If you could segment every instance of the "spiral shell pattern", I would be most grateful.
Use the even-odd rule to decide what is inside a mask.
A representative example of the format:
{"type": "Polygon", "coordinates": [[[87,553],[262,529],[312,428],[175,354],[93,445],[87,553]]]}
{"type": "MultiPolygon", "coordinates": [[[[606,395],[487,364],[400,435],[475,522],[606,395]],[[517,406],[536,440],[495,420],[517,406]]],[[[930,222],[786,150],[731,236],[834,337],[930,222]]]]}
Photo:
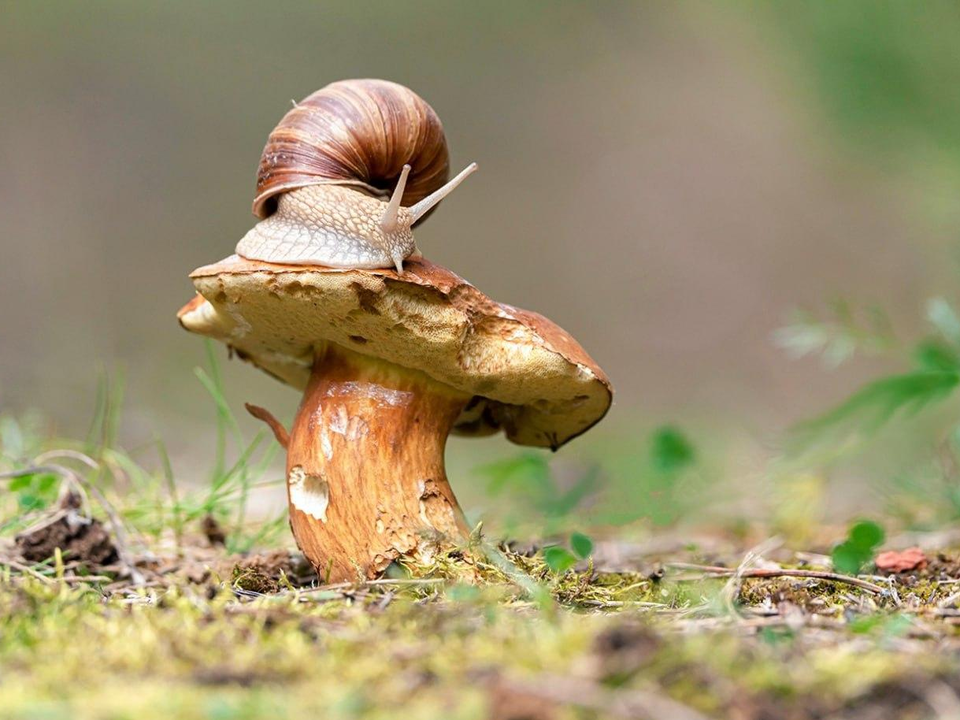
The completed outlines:
{"type": "Polygon", "coordinates": [[[269,136],[260,161],[253,211],[258,218],[269,217],[277,209],[277,196],[285,192],[312,185],[329,184],[359,187],[374,195],[387,195],[396,184],[405,163],[412,167],[402,200],[404,206],[412,205],[444,185],[449,175],[449,155],[441,122],[431,107],[413,91],[401,85],[384,80],[360,79],[335,82],[308,96],[287,113],[269,136]]]}

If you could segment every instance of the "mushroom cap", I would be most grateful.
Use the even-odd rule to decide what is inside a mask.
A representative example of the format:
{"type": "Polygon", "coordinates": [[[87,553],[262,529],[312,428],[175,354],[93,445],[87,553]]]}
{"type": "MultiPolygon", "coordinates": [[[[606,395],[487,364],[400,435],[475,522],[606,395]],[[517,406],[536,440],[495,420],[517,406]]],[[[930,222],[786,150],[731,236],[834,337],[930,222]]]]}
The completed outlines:
{"type": "Polygon", "coordinates": [[[612,386],[602,370],[567,332],[539,314],[495,302],[453,272],[419,257],[407,259],[401,276],[391,269],[337,269],[318,266],[288,266],[248,260],[235,255],[191,273],[198,295],[178,312],[178,318],[185,329],[226,342],[238,355],[294,388],[305,389],[316,352],[330,343],[425,374],[472,397],[454,427],[457,434],[484,435],[503,429],[507,437],[517,444],[555,449],[599,422],[612,404],[612,386]]]}

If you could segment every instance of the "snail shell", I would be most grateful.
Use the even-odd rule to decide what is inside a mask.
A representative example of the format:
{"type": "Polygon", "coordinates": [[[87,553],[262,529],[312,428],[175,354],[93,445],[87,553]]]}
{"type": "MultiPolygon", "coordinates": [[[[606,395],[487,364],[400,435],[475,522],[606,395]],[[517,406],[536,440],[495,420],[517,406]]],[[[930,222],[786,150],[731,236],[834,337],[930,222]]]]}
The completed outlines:
{"type": "Polygon", "coordinates": [[[402,260],[416,251],[411,228],[477,166],[473,165],[445,185],[449,170],[449,156],[441,122],[431,107],[413,91],[392,82],[369,79],[334,82],[294,105],[271,133],[260,160],[253,211],[261,220],[238,244],[237,253],[245,258],[287,264],[320,264],[335,267],[377,268],[395,266],[401,271],[402,260]]]}

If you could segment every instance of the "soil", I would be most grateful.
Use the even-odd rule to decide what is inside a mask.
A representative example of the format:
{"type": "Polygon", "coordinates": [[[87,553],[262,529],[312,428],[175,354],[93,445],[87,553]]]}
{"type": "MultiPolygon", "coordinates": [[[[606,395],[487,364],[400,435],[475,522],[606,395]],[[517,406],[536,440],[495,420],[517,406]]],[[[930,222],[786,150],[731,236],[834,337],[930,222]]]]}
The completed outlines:
{"type": "Polygon", "coordinates": [[[79,498],[69,493],[61,500],[59,509],[40,523],[18,535],[15,539],[16,550],[23,561],[30,563],[43,562],[54,556],[57,548],[61,551],[64,560],[73,560],[92,570],[115,563],[118,559],[117,550],[110,535],[99,520],[85,516],[81,513],[79,498]]]}
{"type": "MultiPolygon", "coordinates": [[[[223,692],[252,702],[284,703],[289,712],[271,715],[273,706],[249,706],[260,714],[229,716],[321,717],[331,704],[357,709],[350,717],[391,718],[399,696],[407,698],[402,712],[412,718],[494,718],[498,720],[593,720],[594,718],[731,718],[735,720],[893,720],[902,718],[960,717],[960,555],[955,548],[927,551],[928,565],[903,574],[865,575],[867,586],[851,584],[854,578],[827,572],[827,577],[730,577],[713,573],[717,565],[737,567],[744,549],[699,553],[694,549],[649,552],[631,550],[634,569],[615,572],[590,564],[564,573],[551,572],[539,554],[516,554],[500,548],[516,573],[536,584],[531,595],[473,548],[450,552],[435,558],[433,566],[406,565],[403,572],[375,582],[322,586],[303,556],[287,550],[267,550],[241,558],[213,547],[202,531],[184,536],[175,553],[147,553],[134,562],[146,578],[138,589],[128,577],[105,582],[73,575],[76,563],[67,562],[63,578],[11,574],[11,583],[0,592],[0,621],[11,627],[8,638],[26,638],[6,648],[0,642],[0,665],[24,670],[6,680],[0,675],[0,706],[7,702],[24,711],[12,717],[38,717],[37,707],[54,695],[65,711],[108,704],[119,696],[130,717],[210,720],[199,708],[223,692]],[[192,694],[189,707],[172,705],[169,683],[192,694]],[[148,683],[131,694],[122,695],[131,682],[148,683]],[[108,688],[94,697],[86,687],[108,688]]],[[[76,507],[23,535],[17,546],[36,554],[85,538],[92,547],[106,530],[89,519],[77,525],[76,507]]],[[[800,557],[785,548],[765,556],[764,569],[809,567],[809,553],[800,557]]]]}
{"type": "Polygon", "coordinates": [[[0,700],[25,710],[15,717],[36,717],[38,705],[67,688],[71,698],[58,700],[65,709],[111,702],[135,677],[152,683],[122,701],[146,720],[162,717],[208,720],[210,715],[169,705],[168,683],[173,682],[199,702],[224,692],[282,699],[293,717],[316,715],[333,695],[345,707],[366,708],[379,720],[400,695],[427,703],[408,714],[433,720],[452,716],[443,709],[481,703],[482,713],[457,717],[533,720],[653,717],[750,720],[885,720],[960,716],[960,550],[925,546],[926,565],[898,573],[876,573],[870,567],[858,578],[830,572],[821,555],[774,548],[740,577],[717,571],[740,566],[747,554],[737,543],[706,549],[604,543],[593,559],[563,573],[552,572],[534,546],[466,547],[437,555],[430,566],[407,563],[379,581],[322,585],[304,556],[289,550],[266,550],[245,556],[230,555],[215,541],[217,526],[200,522],[173,546],[147,550],[139,538],[130,552],[143,584],[116,570],[117,547],[100,521],[84,516],[78,500],[69,499],[43,522],[22,533],[6,551],[22,563],[43,563],[60,547],[64,555],[63,573],[42,566],[10,571],[10,583],[0,590],[0,622],[13,628],[6,637],[26,639],[0,649],[0,666],[26,670],[0,684],[0,700]],[[60,679],[48,688],[30,668],[41,666],[60,679]],[[87,687],[110,687],[104,697],[88,695],[87,687]],[[58,657],[72,643],[84,650],[58,657]],[[77,570],[81,565],[98,570],[97,577],[77,570]],[[180,657],[178,664],[152,661],[180,657]]]}
{"type": "Polygon", "coordinates": [[[231,573],[233,586],[249,592],[264,594],[272,594],[290,586],[302,586],[316,580],[316,574],[311,566],[301,554],[278,550],[244,558],[234,565],[231,573]]]}

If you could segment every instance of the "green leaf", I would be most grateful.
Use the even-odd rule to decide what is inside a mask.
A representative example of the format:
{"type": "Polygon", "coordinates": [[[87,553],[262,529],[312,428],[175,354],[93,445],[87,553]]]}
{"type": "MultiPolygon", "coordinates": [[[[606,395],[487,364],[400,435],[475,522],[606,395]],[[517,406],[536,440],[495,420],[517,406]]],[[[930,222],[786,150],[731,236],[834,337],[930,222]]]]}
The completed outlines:
{"type": "Polygon", "coordinates": [[[907,634],[914,626],[914,622],[908,615],[898,614],[885,619],[887,620],[882,626],[882,633],[884,637],[889,638],[901,637],[907,634]]]}
{"type": "Polygon", "coordinates": [[[570,569],[576,564],[577,558],[568,550],[560,546],[552,546],[544,549],[544,560],[550,569],[558,573],[562,573],[570,569]]]}
{"type": "Polygon", "coordinates": [[[21,509],[25,511],[39,510],[45,507],[47,503],[44,499],[28,493],[22,493],[18,499],[18,503],[21,509]]]}
{"type": "Polygon", "coordinates": [[[848,627],[853,634],[869,634],[881,627],[882,623],[886,620],[885,616],[877,614],[878,615],[865,615],[854,618],[849,624],[848,627]]]}
{"type": "Polygon", "coordinates": [[[872,551],[884,541],[885,534],[883,528],[875,522],[869,521],[860,521],[850,528],[848,542],[872,556],[872,551]]]}
{"type": "Polygon", "coordinates": [[[883,528],[873,521],[865,520],[855,523],[849,530],[847,540],[834,547],[832,554],[833,565],[837,571],[854,575],[860,572],[864,565],[872,560],[875,549],[884,542],[885,534],[883,528]]]}
{"type": "Polygon", "coordinates": [[[938,340],[932,339],[919,343],[913,353],[915,361],[921,369],[930,371],[957,372],[960,367],[960,358],[955,350],[938,340]]]}
{"type": "Polygon", "coordinates": [[[766,644],[775,646],[793,642],[796,636],[796,632],[788,628],[768,627],[763,627],[759,634],[760,640],[766,644]]]}
{"type": "Polygon", "coordinates": [[[797,426],[793,432],[793,443],[802,447],[827,436],[839,441],[840,436],[875,432],[899,413],[914,413],[932,403],[943,399],[956,389],[960,376],[957,372],[919,371],[884,378],[868,384],[835,409],[817,419],[797,426]]]}
{"type": "Polygon", "coordinates": [[[44,474],[46,475],[35,476],[37,479],[37,488],[40,493],[45,494],[50,494],[59,483],[59,477],[51,474],[44,474]]]}
{"type": "Polygon", "coordinates": [[[18,492],[26,489],[30,487],[32,483],[33,475],[25,475],[14,478],[9,482],[8,487],[11,492],[18,492]]]}
{"type": "Polygon", "coordinates": [[[834,568],[839,572],[852,575],[858,574],[863,566],[871,557],[870,553],[866,553],[860,548],[849,542],[843,542],[834,547],[832,554],[832,560],[834,568]]]}
{"type": "Polygon", "coordinates": [[[664,426],[655,431],[653,438],[651,456],[654,469],[664,473],[675,473],[687,467],[693,463],[695,458],[695,452],[692,445],[678,428],[668,426],[664,426]]]}
{"type": "Polygon", "coordinates": [[[877,615],[866,615],[855,618],[848,626],[851,632],[858,634],[878,634],[886,638],[899,637],[909,632],[914,622],[908,617],[902,614],[886,615],[877,615]]]}
{"type": "Polygon", "coordinates": [[[570,544],[574,554],[581,559],[586,559],[592,554],[593,548],[593,541],[587,536],[579,532],[573,532],[570,538],[570,544]]]}

